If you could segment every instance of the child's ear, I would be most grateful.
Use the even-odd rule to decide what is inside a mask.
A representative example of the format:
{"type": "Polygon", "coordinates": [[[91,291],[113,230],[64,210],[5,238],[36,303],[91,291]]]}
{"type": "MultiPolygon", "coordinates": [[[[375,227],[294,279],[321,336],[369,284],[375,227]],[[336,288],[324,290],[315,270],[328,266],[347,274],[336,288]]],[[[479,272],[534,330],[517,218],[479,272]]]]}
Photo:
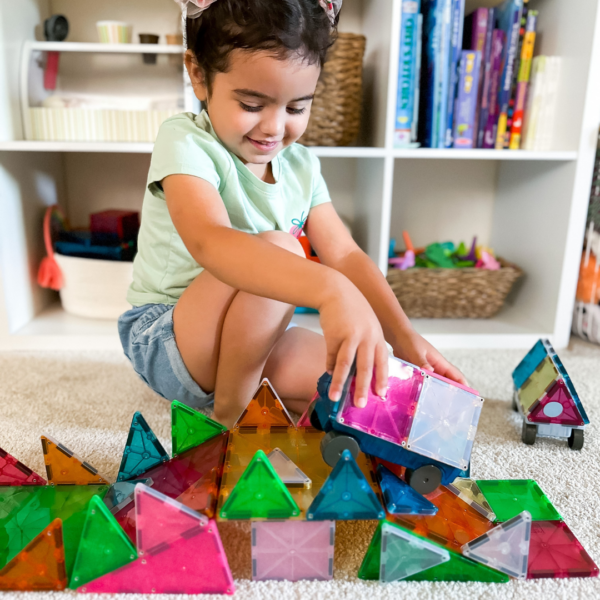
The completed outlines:
{"type": "Polygon", "coordinates": [[[201,69],[197,63],[192,51],[187,49],[184,59],[185,65],[191,81],[196,97],[202,102],[206,102],[207,100],[208,92],[204,75],[201,69]]]}

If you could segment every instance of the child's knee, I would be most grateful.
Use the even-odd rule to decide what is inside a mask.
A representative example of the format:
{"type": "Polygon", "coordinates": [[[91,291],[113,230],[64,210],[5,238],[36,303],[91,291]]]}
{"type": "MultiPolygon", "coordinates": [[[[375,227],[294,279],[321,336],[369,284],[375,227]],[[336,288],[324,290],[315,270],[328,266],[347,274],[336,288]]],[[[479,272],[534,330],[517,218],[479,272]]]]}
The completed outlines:
{"type": "Polygon", "coordinates": [[[290,252],[294,253],[305,258],[305,253],[303,248],[297,238],[286,232],[282,231],[267,231],[258,234],[259,237],[290,252]]]}

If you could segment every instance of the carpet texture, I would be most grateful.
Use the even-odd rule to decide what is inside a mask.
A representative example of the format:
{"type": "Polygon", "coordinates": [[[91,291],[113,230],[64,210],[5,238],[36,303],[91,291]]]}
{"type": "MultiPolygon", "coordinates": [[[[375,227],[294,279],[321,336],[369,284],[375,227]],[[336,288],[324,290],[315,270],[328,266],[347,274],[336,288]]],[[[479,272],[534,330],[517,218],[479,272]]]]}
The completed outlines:
{"type": "MultiPolygon", "coordinates": [[[[57,439],[114,482],[134,410],[140,410],[167,450],[171,449],[169,404],[148,389],[137,377],[124,357],[117,353],[0,353],[0,446],[41,474],[45,474],[39,434],[46,433],[57,439]]],[[[448,351],[445,355],[463,370],[472,386],[486,398],[472,456],[473,477],[487,479],[535,479],[595,561],[600,563],[600,442],[597,424],[600,420],[600,348],[574,339],[569,349],[559,353],[576,386],[591,421],[586,433],[585,446],[581,452],[570,451],[565,443],[541,439],[531,448],[521,443],[521,419],[510,408],[512,390],[511,371],[524,355],[524,351],[448,351]]],[[[589,598],[600,597],[600,582],[595,579],[542,580],[491,585],[480,583],[398,583],[385,585],[357,580],[356,574],[375,527],[375,522],[339,522],[337,526],[334,571],[335,580],[328,582],[250,582],[250,524],[223,523],[219,526],[237,587],[235,598],[242,600],[273,598],[300,599],[373,599],[526,598],[530,600],[589,598]]],[[[3,598],[45,599],[43,593],[8,593],[3,598]]],[[[51,594],[55,600],[73,596],[72,592],[51,594]]],[[[118,600],[137,599],[137,595],[124,595],[118,600]]]]}

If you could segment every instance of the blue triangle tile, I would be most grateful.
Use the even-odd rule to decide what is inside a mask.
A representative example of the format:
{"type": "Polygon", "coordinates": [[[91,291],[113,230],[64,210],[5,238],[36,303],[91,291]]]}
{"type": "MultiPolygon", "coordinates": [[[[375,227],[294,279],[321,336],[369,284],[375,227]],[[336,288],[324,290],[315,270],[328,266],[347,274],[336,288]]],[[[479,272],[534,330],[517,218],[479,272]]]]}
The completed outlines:
{"type": "Polygon", "coordinates": [[[371,488],[349,450],[344,450],[341,457],[307,511],[307,520],[369,520],[385,518],[385,513],[376,495],[371,488]]]}
{"type": "Polygon", "coordinates": [[[149,426],[140,412],[136,412],[133,417],[130,429],[118,474],[117,481],[124,481],[138,477],[150,469],[164,462],[169,460],[169,456],[149,426]]]}
{"type": "Polygon", "coordinates": [[[514,370],[512,374],[515,389],[520,389],[526,381],[538,367],[542,361],[547,355],[547,353],[542,340],[538,340],[528,353],[514,370]]]}
{"type": "Polygon", "coordinates": [[[378,465],[377,473],[379,482],[387,512],[391,514],[434,515],[438,512],[438,509],[434,504],[422,496],[383,465],[378,465]]]}

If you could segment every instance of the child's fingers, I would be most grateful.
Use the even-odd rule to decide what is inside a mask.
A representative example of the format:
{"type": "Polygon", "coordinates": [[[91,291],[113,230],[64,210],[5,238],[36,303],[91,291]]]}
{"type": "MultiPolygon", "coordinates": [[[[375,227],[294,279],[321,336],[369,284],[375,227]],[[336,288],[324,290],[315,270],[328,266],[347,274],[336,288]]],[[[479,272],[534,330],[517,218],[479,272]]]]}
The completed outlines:
{"type": "Polygon", "coordinates": [[[363,408],[366,406],[373,373],[374,359],[374,349],[366,344],[361,344],[357,351],[357,366],[355,390],[353,401],[356,407],[363,408]]]}
{"type": "Polygon", "coordinates": [[[329,398],[336,403],[341,397],[344,385],[349,375],[356,353],[356,346],[345,340],[342,344],[336,358],[329,394],[329,398]]]}
{"type": "Polygon", "coordinates": [[[381,398],[386,396],[388,384],[388,350],[384,342],[377,345],[375,352],[375,388],[377,393],[381,398]]]}
{"type": "Polygon", "coordinates": [[[441,363],[437,364],[435,371],[439,374],[445,377],[463,385],[468,386],[468,384],[464,376],[460,370],[456,367],[444,359],[441,363]]]}

